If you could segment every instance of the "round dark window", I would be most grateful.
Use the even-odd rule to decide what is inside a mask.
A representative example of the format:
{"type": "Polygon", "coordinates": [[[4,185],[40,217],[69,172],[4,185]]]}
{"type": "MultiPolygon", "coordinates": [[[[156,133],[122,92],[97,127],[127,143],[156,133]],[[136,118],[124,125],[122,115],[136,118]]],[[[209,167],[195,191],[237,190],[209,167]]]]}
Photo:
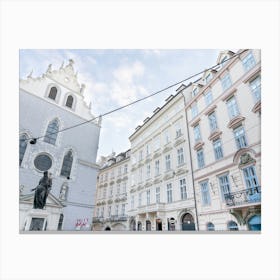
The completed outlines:
{"type": "Polygon", "coordinates": [[[49,156],[45,154],[43,154],[36,156],[36,157],[34,161],[34,164],[37,169],[41,171],[46,171],[50,169],[52,165],[52,161],[50,157],[51,156],[49,156]]]}

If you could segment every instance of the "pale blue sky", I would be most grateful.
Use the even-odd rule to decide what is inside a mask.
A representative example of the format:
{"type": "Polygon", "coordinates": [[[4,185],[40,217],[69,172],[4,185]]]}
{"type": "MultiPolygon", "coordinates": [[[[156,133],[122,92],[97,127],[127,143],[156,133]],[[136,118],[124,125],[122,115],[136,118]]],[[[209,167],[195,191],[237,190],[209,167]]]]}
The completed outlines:
{"type": "MultiPolygon", "coordinates": [[[[63,60],[66,64],[71,57],[74,61],[74,67],[78,72],[78,79],[80,83],[86,84],[85,95],[86,102],[92,101],[92,112],[96,116],[145,96],[186,78],[191,75],[201,71],[215,64],[220,50],[192,50],[188,49],[178,50],[113,50],[108,49],[98,50],[59,50],[55,49],[53,50],[20,50],[20,77],[25,78],[33,69],[33,77],[40,76],[45,72],[49,64],[52,64],[53,69],[58,69],[63,60]]],[[[148,116],[152,115],[154,109],[163,105],[165,100],[170,94],[174,94],[179,85],[156,96],[114,113],[103,118],[102,126],[99,144],[98,156],[110,154],[113,151],[119,153],[130,148],[129,137],[134,131],[137,126],[142,124],[143,120],[148,116]]]]}

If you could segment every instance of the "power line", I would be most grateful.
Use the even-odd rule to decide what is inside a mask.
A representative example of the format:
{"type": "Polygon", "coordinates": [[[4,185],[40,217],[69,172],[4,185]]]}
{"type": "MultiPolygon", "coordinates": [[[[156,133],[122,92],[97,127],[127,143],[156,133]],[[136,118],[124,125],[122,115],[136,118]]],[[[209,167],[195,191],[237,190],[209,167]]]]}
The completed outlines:
{"type": "Polygon", "coordinates": [[[32,141],[34,142],[31,144],[35,144],[38,139],[65,131],[85,124],[93,121],[97,119],[113,113],[135,104],[165,91],[191,79],[199,75],[204,73],[205,71],[214,70],[222,64],[240,55],[248,50],[249,49],[246,49],[241,52],[235,54],[222,62],[219,63],[204,70],[190,76],[182,80],[172,84],[164,88],[149,95],[122,106],[119,107],[105,113],[99,115],[99,116],[77,124],[57,131],[56,132],[48,133],[38,137],[31,137],[24,140],[25,141],[33,140],[32,141]]]}

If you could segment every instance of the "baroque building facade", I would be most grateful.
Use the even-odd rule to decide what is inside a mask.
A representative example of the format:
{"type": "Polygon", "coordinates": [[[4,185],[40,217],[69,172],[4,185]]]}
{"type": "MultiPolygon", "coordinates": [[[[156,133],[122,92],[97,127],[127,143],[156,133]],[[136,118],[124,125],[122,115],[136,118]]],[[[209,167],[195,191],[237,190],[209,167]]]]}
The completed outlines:
{"type": "Polygon", "coordinates": [[[89,230],[93,213],[93,205],[98,167],[96,160],[101,123],[101,119],[94,119],[89,105],[85,103],[84,96],[85,85],[79,85],[73,66],[74,61],[70,59],[68,65],[61,65],[60,69],[53,70],[51,64],[41,77],[34,78],[31,73],[26,79],[21,79],[19,85],[19,138],[19,150],[20,216],[20,231],[39,230],[89,230]],[[36,187],[45,170],[52,173],[52,188],[47,200],[45,209],[33,209],[34,192],[30,190],[36,187]],[[82,122],[89,122],[83,125],[68,130],[67,128],[82,122]],[[31,138],[38,138],[35,144],[30,143],[31,138]]]}
{"type": "MultiPolygon", "coordinates": [[[[236,53],[225,51],[221,52],[217,60],[220,66],[205,71],[199,79],[186,85],[182,84],[177,90],[175,94],[166,99],[164,106],[155,109],[151,117],[146,118],[130,137],[131,147],[131,155],[128,161],[129,168],[127,176],[127,207],[125,208],[126,224],[123,230],[159,230],[189,230],[210,231],[261,230],[261,73],[261,63],[260,50],[240,50],[236,53]]],[[[106,167],[99,175],[104,174],[106,167]]]]}

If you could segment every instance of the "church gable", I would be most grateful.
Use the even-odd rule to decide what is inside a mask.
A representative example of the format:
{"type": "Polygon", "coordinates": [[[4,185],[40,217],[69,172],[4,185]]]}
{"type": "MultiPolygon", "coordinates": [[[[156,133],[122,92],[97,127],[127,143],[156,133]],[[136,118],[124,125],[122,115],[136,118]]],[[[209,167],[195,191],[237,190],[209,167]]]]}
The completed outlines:
{"type": "MultiPolygon", "coordinates": [[[[46,206],[51,207],[61,208],[65,206],[51,193],[50,192],[47,198],[46,206]]],[[[25,204],[33,204],[34,198],[34,193],[31,194],[23,195],[20,196],[19,202],[25,204]]]]}

